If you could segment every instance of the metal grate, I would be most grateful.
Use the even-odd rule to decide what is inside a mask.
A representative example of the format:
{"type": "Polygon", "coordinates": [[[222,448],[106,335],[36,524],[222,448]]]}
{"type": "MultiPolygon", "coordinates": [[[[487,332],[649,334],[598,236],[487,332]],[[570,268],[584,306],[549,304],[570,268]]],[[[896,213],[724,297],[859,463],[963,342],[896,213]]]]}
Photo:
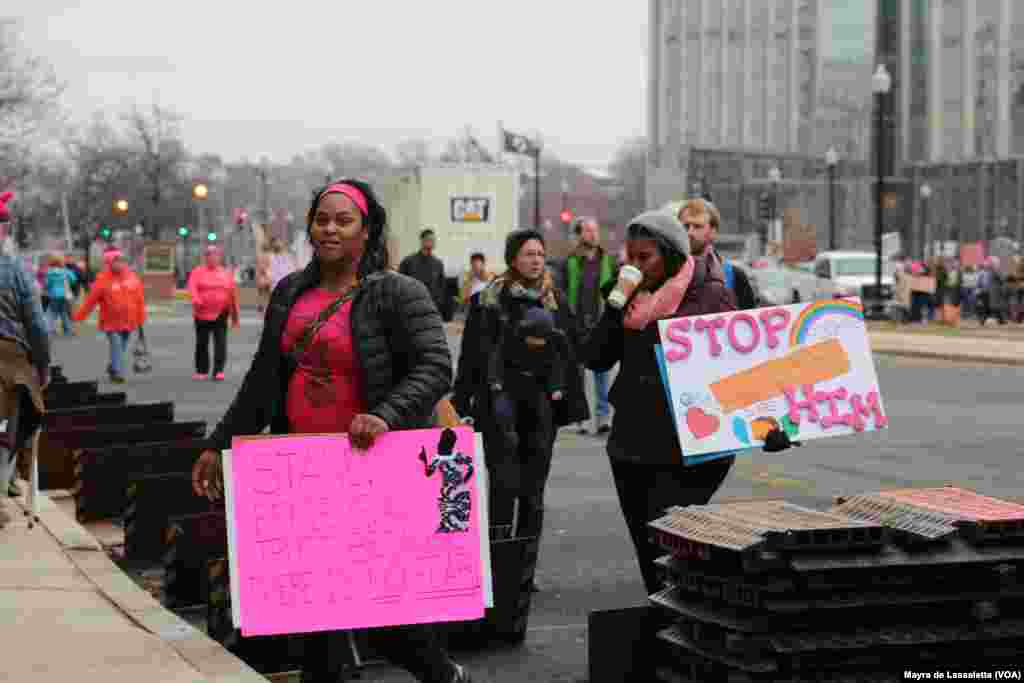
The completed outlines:
{"type": "Polygon", "coordinates": [[[955,487],[949,486],[932,489],[905,489],[881,492],[876,495],[916,508],[950,516],[963,537],[975,541],[998,541],[1013,538],[1024,537],[1024,505],[998,499],[955,487]]]}
{"type": "Polygon", "coordinates": [[[867,494],[854,496],[844,500],[832,508],[833,512],[847,515],[853,518],[874,523],[895,529],[913,538],[929,541],[937,541],[956,533],[956,518],[946,513],[922,509],[896,500],[878,495],[867,494]]]}
{"type": "Polygon", "coordinates": [[[959,519],[983,522],[1024,522],[1024,505],[1014,503],[982,495],[971,491],[950,486],[930,489],[905,489],[881,492],[877,495],[893,499],[919,507],[952,515],[959,519]]]}
{"type": "Polygon", "coordinates": [[[683,651],[684,655],[688,658],[693,654],[743,671],[754,673],[767,673],[777,671],[778,667],[777,662],[767,659],[761,659],[738,656],[702,646],[691,639],[681,626],[677,624],[657,632],[658,639],[683,651]]]}
{"type": "Polygon", "coordinates": [[[742,555],[751,568],[760,561],[765,568],[781,562],[778,551],[845,550],[857,548],[877,548],[887,540],[887,531],[883,525],[829,512],[822,512],[779,501],[762,501],[669,508],[664,516],[648,524],[654,531],[654,541],[679,557],[707,560],[715,556],[715,550],[742,555]]]}
{"type": "Polygon", "coordinates": [[[884,627],[860,628],[844,631],[791,633],[768,636],[772,645],[779,653],[791,653],[824,650],[857,649],[884,646],[929,645],[943,643],[957,643],[969,641],[993,641],[1024,637],[1024,620],[1004,620],[994,623],[941,626],[925,626],[914,624],[900,624],[884,627]]]}

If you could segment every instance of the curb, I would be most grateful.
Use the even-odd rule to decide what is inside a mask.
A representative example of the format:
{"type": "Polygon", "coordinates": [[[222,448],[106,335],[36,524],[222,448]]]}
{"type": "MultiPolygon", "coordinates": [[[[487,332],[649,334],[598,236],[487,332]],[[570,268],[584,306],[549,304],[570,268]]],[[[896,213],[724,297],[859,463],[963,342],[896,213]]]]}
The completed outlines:
{"type": "Polygon", "coordinates": [[[1024,357],[999,357],[976,354],[948,352],[935,352],[923,350],[913,350],[901,348],[892,348],[878,347],[872,343],[872,353],[877,354],[913,358],[922,358],[952,362],[1021,367],[1024,366],[1024,357]]]}
{"type": "Polygon", "coordinates": [[[266,683],[267,679],[226,650],[223,646],[166,608],[125,574],[102,549],[101,545],[91,533],[63,511],[44,493],[39,493],[39,523],[56,541],[72,563],[107,601],[135,625],[161,640],[199,674],[206,683],[266,683]]]}

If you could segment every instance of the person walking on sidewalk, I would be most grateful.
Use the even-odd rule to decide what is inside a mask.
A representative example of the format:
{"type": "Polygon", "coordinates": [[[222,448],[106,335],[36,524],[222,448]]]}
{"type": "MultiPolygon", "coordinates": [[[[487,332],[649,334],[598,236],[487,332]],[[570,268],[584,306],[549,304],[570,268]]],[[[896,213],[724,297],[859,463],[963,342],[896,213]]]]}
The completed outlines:
{"type": "Polygon", "coordinates": [[[110,363],[108,371],[111,382],[125,383],[125,351],[132,332],[144,324],[146,316],[144,288],[141,280],[128,266],[121,251],[114,249],[104,253],[106,269],[98,275],[85,301],[72,316],[73,320],[80,322],[88,318],[95,307],[99,305],[99,328],[107,335],[110,351],[110,363]]]}
{"type": "Polygon", "coordinates": [[[445,294],[446,288],[444,264],[434,253],[436,238],[434,231],[430,229],[425,229],[420,234],[421,245],[420,250],[405,257],[399,265],[399,272],[420,281],[426,287],[439,311],[444,316],[449,307],[445,294]]]}
{"type": "MultiPolygon", "coordinates": [[[[192,472],[196,495],[221,496],[220,450],[230,448],[233,436],[259,434],[268,426],[274,434],[347,433],[356,450],[369,449],[376,437],[391,430],[431,428],[434,408],[451,387],[452,361],[441,319],[425,287],[414,279],[389,271],[386,241],[386,212],[368,183],[342,179],[316,192],[307,215],[307,232],[315,257],[305,268],[286,277],[273,291],[256,356],[231,406],[209,438],[210,449],[202,453],[192,472]]],[[[370,630],[380,653],[421,680],[431,683],[463,683],[471,679],[465,669],[451,660],[440,645],[432,624],[414,624],[370,630]]],[[[333,633],[323,632],[306,635],[302,683],[332,683],[340,678],[335,666],[333,633]]]]}
{"type": "Polygon", "coordinates": [[[978,278],[977,289],[978,322],[983,327],[989,318],[996,318],[1001,326],[1006,324],[1006,312],[1005,281],[999,270],[1000,262],[997,257],[989,257],[984,264],[978,278]]]}
{"type": "Polygon", "coordinates": [[[270,280],[270,290],[273,291],[286,276],[296,271],[296,263],[294,258],[287,248],[285,243],[280,237],[273,237],[270,242],[269,272],[270,280]]]}
{"type": "MultiPolygon", "coordinates": [[[[595,218],[582,217],[575,226],[577,245],[573,253],[568,256],[563,267],[563,278],[568,306],[575,316],[579,329],[579,338],[585,339],[595,327],[603,312],[604,300],[602,289],[614,282],[617,276],[618,265],[614,256],[606,251],[601,244],[600,226],[595,218]]],[[[610,431],[610,406],[608,400],[608,371],[591,371],[595,392],[594,429],[597,434],[605,434],[610,431]]],[[[581,424],[578,430],[580,434],[588,433],[587,425],[581,424]]]]}
{"type": "Polygon", "coordinates": [[[495,275],[486,268],[486,256],[481,252],[475,252],[470,257],[470,268],[464,273],[460,287],[460,304],[469,307],[472,297],[485,289],[490,282],[494,279],[495,275]]]}
{"type": "Polygon", "coordinates": [[[504,255],[509,268],[476,297],[464,329],[453,402],[459,414],[472,416],[483,437],[488,460],[490,524],[512,529],[515,506],[518,501],[518,537],[541,537],[543,525],[543,499],[558,427],[585,421],[589,417],[580,368],[574,353],[576,324],[566,300],[545,265],[545,244],[543,234],[534,230],[519,230],[508,235],[504,255]]]}
{"type": "MultiPolygon", "coordinates": [[[[7,500],[16,467],[16,454],[27,445],[29,438],[39,426],[45,409],[42,393],[49,381],[50,345],[47,323],[31,276],[21,266],[15,257],[0,254],[0,529],[12,521],[7,500]]],[[[0,229],[11,219],[5,203],[14,195],[5,193],[0,195],[0,229]]]]}
{"type": "Polygon", "coordinates": [[[65,261],[60,255],[54,254],[49,257],[45,283],[50,303],[47,313],[50,320],[50,332],[56,337],[58,322],[62,324],[65,336],[73,336],[74,332],[70,318],[70,310],[74,301],[74,288],[77,278],[71,270],[65,267],[65,261]]]}
{"type": "Polygon", "coordinates": [[[196,267],[189,276],[188,287],[192,302],[196,336],[194,380],[205,380],[210,374],[209,344],[212,335],[214,344],[213,380],[224,381],[227,356],[227,337],[229,316],[233,327],[238,328],[240,323],[237,291],[233,273],[223,267],[221,247],[208,246],[205,255],[205,264],[196,267]]]}

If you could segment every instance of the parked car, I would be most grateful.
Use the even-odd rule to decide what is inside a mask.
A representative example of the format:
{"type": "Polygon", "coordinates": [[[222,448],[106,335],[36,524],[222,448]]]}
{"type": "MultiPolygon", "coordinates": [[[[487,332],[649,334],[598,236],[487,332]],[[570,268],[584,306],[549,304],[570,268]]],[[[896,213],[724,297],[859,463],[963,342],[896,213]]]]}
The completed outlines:
{"type": "Polygon", "coordinates": [[[786,305],[814,300],[818,298],[829,298],[836,295],[838,289],[829,280],[822,281],[814,274],[799,269],[782,266],[773,266],[751,269],[750,274],[755,282],[761,306],[786,305]]]}
{"type": "MultiPolygon", "coordinates": [[[[853,251],[828,251],[818,255],[814,263],[814,275],[821,281],[829,281],[834,288],[833,292],[819,291],[817,298],[835,295],[864,297],[863,287],[867,286],[873,290],[876,280],[876,254],[871,252],[853,251]]],[[[883,266],[881,298],[890,301],[894,295],[894,266],[889,262],[885,262],[883,266]]]]}

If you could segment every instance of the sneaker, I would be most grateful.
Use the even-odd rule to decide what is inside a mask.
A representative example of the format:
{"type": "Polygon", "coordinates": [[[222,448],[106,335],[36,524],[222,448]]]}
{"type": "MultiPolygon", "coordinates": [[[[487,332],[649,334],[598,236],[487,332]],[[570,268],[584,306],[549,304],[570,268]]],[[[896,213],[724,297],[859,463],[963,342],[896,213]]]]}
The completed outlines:
{"type": "Polygon", "coordinates": [[[214,375],[214,381],[224,381],[225,379],[225,373],[223,372],[219,372],[214,375]]]}
{"type": "Polygon", "coordinates": [[[206,379],[206,375],[202,373],[193,373],[192,379],[195,381],[201,381],[206,379]]]}

